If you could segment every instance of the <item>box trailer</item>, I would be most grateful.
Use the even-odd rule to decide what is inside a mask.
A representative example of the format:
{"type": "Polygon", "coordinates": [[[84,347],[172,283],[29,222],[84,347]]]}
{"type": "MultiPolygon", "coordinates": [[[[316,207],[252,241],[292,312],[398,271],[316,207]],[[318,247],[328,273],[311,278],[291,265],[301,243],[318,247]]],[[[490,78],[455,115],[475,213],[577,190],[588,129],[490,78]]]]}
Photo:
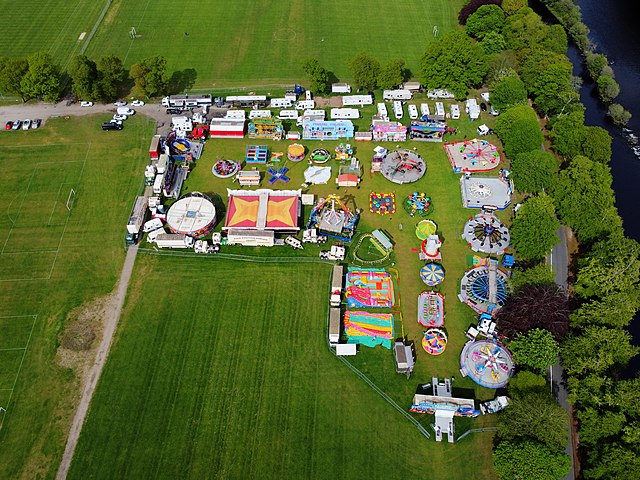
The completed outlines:
{"type": "Polygon", "coordinates": [[[166,108],[194,108],[212,105],[212,98],[210,94],[202,94],[198,95],[176,95],[164,97],[162,100],[162,106],[166,108]]]}
{"type": "Polygon", "coordinates": [[[351,119],[360,118],[360,110],[352,108],[332,108],[330,112],[330,119],[351,119]]]}
{"type": "Polygon", "coordinates": [[[157,173],[162,174],[164,174],[166,171],[170,162],[170,158],[169,155],[165,154],[161,154],[159,157],[156,167],[157,173]]]}
{"type": "Polygon", "coordinates": [[[267,104],[267,95],[247,95],[245,96],[226,96],[226,103],[234,107],[245,108],[256,108],[265,107],[267,104]]]}
{"type": "Polygon", "coordinates": [[[137,196],[134,203],[127,225],[127,232],[133,234],[138,234],[141,228],[144,221],[147,209],[147,201],[146,197],[142,196],[137,196]]]}
{"type": "Polygon", "coordinates": [[[332,86],[332,93],[351,93],[351,86],[345,83],[333,83],[332,86]]]}
{"type": "Polygon", "coordinates": [[[155,241],[156,245],[160,248],[193,248],[194,243],[194,239],[184,234],[177,234],[161,233],[155,237],[155,241]]]}
{"type": "Polygon", "coordinates": [[[383,90],[383,99],[386,101],[405,100],[409,100],[413,97],[411,91],[402,89],[396,90],[383,90]]]}
{"type": "Polygon", "coordinates": [[[342,97],[342,106],[356,106],[373,105],[373,99],[372,95],[352,95],[350,96],[346,96],[342,97]]]}
{"type": "Polygon", "coordinates": [[[339,308],[331,308],[329,318],[329,328],[328,337],[330,344],[335,344],[339,343],[340,337],[341,321],[339,308]]]}
{"type": "Polygon", "coordinates": [[[341,300],[341,295],[343,287],[343,281],[344,267],[341,265],[334,265],[332,275],[332,279],[330,301],[330,307],[339,307],[341,300]]]}
{"type": "Polygon", "coordinates": [[[149,149],[149,155],[151,159],[156,159],[159,157],[161,150],[161,136],[159,135],[154,135],[152,138],[149,149]]]}
{"type": "Polygon", "coordinates": [[[408,90],[414,92],[419,91],[421,90],[421,86],[420,82],[406,82],[402,84],[402,89],[408,90]]]}

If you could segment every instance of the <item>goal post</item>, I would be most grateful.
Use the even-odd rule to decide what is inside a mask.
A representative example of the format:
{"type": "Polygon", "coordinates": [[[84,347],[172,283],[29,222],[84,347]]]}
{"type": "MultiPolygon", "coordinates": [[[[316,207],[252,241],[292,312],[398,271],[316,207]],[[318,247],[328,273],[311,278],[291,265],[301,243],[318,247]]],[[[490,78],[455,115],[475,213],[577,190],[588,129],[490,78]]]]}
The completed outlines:
{"type": "Polygon", "coordinates": [[[135,27],[131,27],[131,29],[129,33],[131,39],[135,39],[137,36],[137,32],[135,27]]]}
{"type": "Polygon", "coordinates": [[[75,189],[71,188],[69,192],[68,198],[66,203],[66,207],[68,211],[71,211],[71,209],[73,205],[73,200],[74,200],[76,196],[76,192],[75,189]]]}

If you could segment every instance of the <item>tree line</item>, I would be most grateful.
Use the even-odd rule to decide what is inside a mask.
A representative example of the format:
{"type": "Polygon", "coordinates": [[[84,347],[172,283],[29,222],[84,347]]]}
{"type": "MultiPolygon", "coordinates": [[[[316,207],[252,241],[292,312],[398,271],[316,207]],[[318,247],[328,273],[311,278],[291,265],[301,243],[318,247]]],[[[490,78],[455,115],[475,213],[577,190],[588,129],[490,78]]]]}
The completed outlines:
{"type": "Polygon", "coordinates": [[[132,65],[129,70],[125,69],[123,62],[118,56],[107,55],[95,60],[83,55],[77,55],[71,59],[66,69],[62,69],[48,53],[37,52],[27,57],[0,57],[0,91],[4,94],[19,96],[24,102],[33,99],[55,102],[70,91],[81,100],[109,102],[127,95],[144,98],[180,92],[192,87],[195,82],[197,75],[194,69],[173,72],[170,77],[167,73],[167,62],[163,56],[152,56],[132,65]]]}

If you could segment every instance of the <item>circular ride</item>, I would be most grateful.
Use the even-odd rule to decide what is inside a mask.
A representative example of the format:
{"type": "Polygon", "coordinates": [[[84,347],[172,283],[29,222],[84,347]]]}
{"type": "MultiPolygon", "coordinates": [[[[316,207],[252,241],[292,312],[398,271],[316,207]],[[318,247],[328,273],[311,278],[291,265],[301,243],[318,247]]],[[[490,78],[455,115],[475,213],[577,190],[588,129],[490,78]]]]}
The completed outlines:
{"type": "Polygon", "coordinates": [[[443,282],[445,276],[444,268],[440,265],[435,263],[427,263],[420,271],[420,276],[422,280],[426,285],[431,286],[435,286],[443,282]]]}
{"type": "Polygon", "coordinates": [[[466,343],[462,351],[460,358],[460,364],[462,373],[467,375],[476,383],[487,388],[500,388],[506,385],[514,370],[515,364],[509,351],[501,344],[496,341],[485,339],[466,343]]]}
{"type": "Polygon", "coordinates": [[[473,268],[466,272],[461,281],[460,299],[478,313],[484,313],[490,310],[494,311],[500,308],[506,300],[507,296],[507,290],[506,283],[508,274],[494,265],[483,265],[473,268]],[[491,273],[492,269],[496,273],[491,273]]]}
{"type": "Polygon", "coordinates": [[[185,139],[176,138],[170,142],[170,148],[179,154],[187,153],[191,149],[191,145],[189,141],[185,139]]]}
{"type": "Polygon", "coordinates": [[[472,172],[487,171],[496,168],[500,163],[500,154],[496,146],[483,139],[472,139],[451,143],[446,143],[445,148],[446,152],[453,167],[455,172],[472,172]]]}
{"type": "Polygon", "coordinates": [[[325,149],[318,148],[313,150],[310,155],[310,161],[315,164],[323,164],[327,162],[331,159],[331,153],[325,149]]]}
{"type": "Polygon", "coordinates": [[[240,164],[231,160],[222,159],[215,162],[212,168],[213,175],[219,178],[229,178],[235,175],[240,169],[240,164]]]}
{"type": "Polygon", "coordinates": [[[211,199],[207,196],[199,192],[193,192],[184,196],[174,203],[168,210],[166,220],[167,225],[172,233],[188,235],[197,239],[208,235],[213,229],[216,219],[216,209],[211,199]]]}
{"type": "Polygon", "coordinates": [[[288,146],[287,152],[287,156],[290,161],[295,162],[299,162],[303,160],[305,156],[305,147],[300,144],[295,143],[288,146]]]}
{"type": "Polygon", "coordinates": [[[468,244],[473,251],[500,255],[504,253],[510,242],[510,235],[509,230],[493,213],[487,212],[483,212],[469,219],[465,225],[462,237],[468,244]]]}
{"type": "Polygon", "coordinates": [[[431,220],[421,220],[416,226],[415,234],[418,239],[423,240],[427,239],[431,235],[435,234],[437,230],[437,224],[431,220]]]}
{"type": "Polygon", "coordinates": [[[431,210],[431,198],[427,196],[424,192],[415,192],[412,194],[408,195],[403,203],[403,207],[408,214],[412,217],[415,215],[424,216],[428,214],[431,210]]]}
{"type": "Polygon", "coordinates": [[[369,198],[369,208],[370,212],[382,215],[389,214],[394,214],[396,210],[395,201],[395,196],[393,192],[389,193],[383,193],[371,192],[369,198]]]}
{"type": "Polygon", "coordinates": [[[431,355],[440,355],[445,351],[447,344],[448,339],[446,333],[442,329],[436,328],[429,328],[423,335],[422,342],[422,346],[425,351],[431,355]]]}
{"type": "Polygon", "coordinates": [[[426,162],[416,152],[409,150],[396,150],[389,153],[382,159],[381,170],[382,175],[388,180],[397,184],[412,183],[422,178],[426,171],[426,162]]]}

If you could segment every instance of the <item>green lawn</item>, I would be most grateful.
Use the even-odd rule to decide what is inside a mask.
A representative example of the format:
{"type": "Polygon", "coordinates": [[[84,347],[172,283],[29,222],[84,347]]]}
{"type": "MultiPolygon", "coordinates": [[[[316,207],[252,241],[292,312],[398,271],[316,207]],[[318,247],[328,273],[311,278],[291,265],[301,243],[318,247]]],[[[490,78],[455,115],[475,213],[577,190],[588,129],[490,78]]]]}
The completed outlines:
{"type": "Polygon", "coordinates": [[[140,186],[140,173],[145,161],[144,155],[152,129],[144,117],[137,117],[128,124],[125,136],[99,130],[100,118],[62,119],[50,120],[38,130],[7,132],[0,132],[3,165],[0,180],[0,287],[2,291],[0,306],[0,404],[7,412],[0,414],[0,478],[40,478],[53,476],[58,466],[79,392],[77,381],[70,369],[61,367],[56,356],[57,337],[70,310],[111,291],[119,275],[124,256],[122,245],[123,227],[130,209],[133,196],[140,186]],[[66,206],[71,188],[77,193],[70,213],[66,206]]]}
{"type": "Polygon", "coordinates": [[[339,78],[350,77],[346,61],[360,51],[366,51],[383,62],[393,58],[404,58],[409,68],[415,71],[426,44],[433,39],[433,26],[437,25],[441,35],[455,26],[457,12],[464,2],[460,0],[403,0],[395,2],[380,0],[355,0],[348,2],[328,2],[293,0],[210,0],[206,2],[188,0],[177,4],[169,0],[130,2],[115,0],[86,53],[93,56],[112,53],[124,58],[127,66],[148,56],[162,54],[168,59],[168,72],[196,69],[196,88],[269,85],[305,81],[299,63],[309,57],[315,57],[339,78]],[[140,37],[132,41],[128,33],[133,25],[140,37]]]}
{"type": "Polygon", "coordinates": [[[25,56],[37,51],[43,51],[48,53],[64,67],[73,56],[78,53],[96,22],[105,4],[101,1],[83,0],[68,1],[60,0],[43,0],[38,2],[37,7],[12,1],[6,1],[2,3],[3,11],[0,17],[0,29],[3,33],[4,40],[0,43],[0,55],[17,56],[25,56]],[[79,41],[80,35],[86,31],[85,39],[79,41]]]}
{"type": "Polygon", "coordinates": [[[325,338],[330,265],[256,264],[209,258],[160,257],[140,255],[118,335],[83,430],[69,478],[372,478],[421,478],[437,470],[438,478],[491,479],[489,434],[477,434],[454,446],[427,441],[416,429],[336,359],[327,349],[325,338]]]}

